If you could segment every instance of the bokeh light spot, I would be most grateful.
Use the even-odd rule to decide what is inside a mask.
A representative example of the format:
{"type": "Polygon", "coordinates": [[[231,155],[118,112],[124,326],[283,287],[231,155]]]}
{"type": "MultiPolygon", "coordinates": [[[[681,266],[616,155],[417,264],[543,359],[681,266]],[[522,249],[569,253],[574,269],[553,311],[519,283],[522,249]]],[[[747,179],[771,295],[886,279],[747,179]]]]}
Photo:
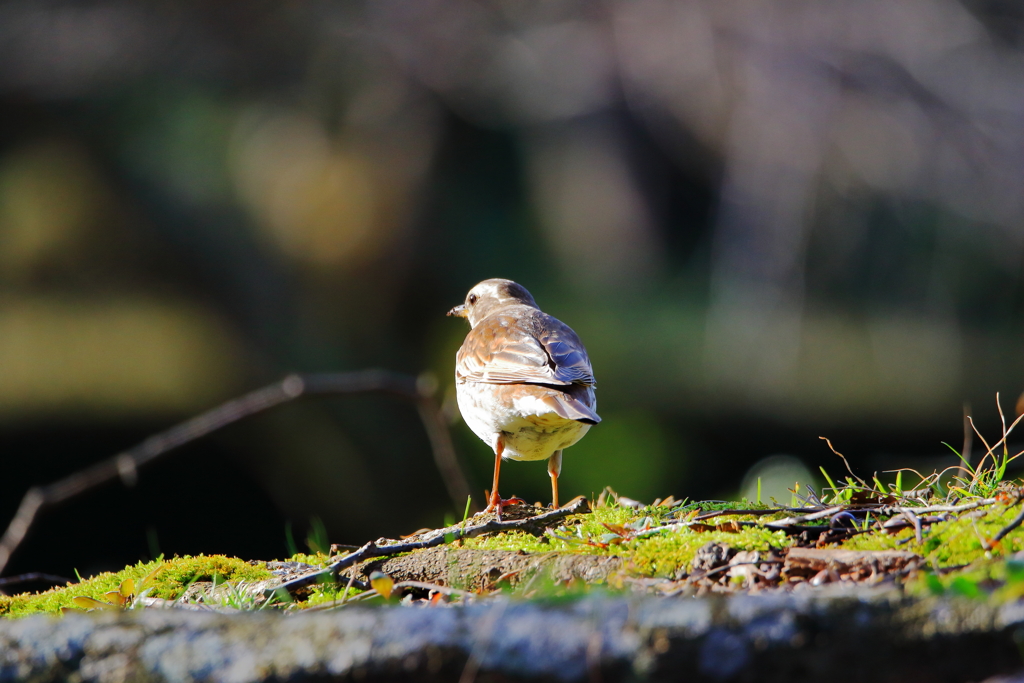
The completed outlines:
{"type": "Polygon", "coordinates": [[[741,496],[750,502],[758,502],[758,482],[760,478],[760,502],[770,504],[773,499],[782,505],[790,505],[792,496],[791,491],[797,483],[802,495],[807,484],[814,486],[815,478],[804,463],[792,456],[784,454],[777,454],[761,459],[748,470],[744,477],[741,489],[741,496]]]}

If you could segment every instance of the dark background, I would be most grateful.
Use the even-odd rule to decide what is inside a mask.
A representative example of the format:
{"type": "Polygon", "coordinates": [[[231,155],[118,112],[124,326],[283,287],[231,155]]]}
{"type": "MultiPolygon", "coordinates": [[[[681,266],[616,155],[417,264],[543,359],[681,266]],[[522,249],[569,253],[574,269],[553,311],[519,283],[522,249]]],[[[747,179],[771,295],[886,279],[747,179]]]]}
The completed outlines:
{"type": "MultiPolygon", "coordinates": [[[[478,500],[489,480],[492,457],[453,411],[453,359],[467,326],[443,316],[480,279],[506,276],[527,286],[544,309],[574,327],[589,348],[598,380],[602,424],[566,454],[562,487],[567,497],[611,487],[629,497],[735,497],[756,476],[785,503],[794,480],[820,487],[819,465],[838,475],[843,466],[818,437],[828,435],[861,475],[906,466],[930,471],[956,462],[941,441],[960,447],[965,402],[988,436],[999,434],[995,392],[1010,414],[1024,384],[1021,340],[1024,291],[1024,19],[1018,2],[934,0],[767,4],[668,0],[503,2],[4,2],[0,17],[0,520],[9,520],[26,488],[65,476],[204,409],[290,373],[376,368],[437,377],[464,468],[478,500]]],[[[229,427],[142,470],[136,487],[110,484],[44,514],[5,572],[91,573],[163,554],[221,553],[264,559],[284,556],[287,523],[301,546],[313,517],[322,518],[333,542],[349,543],[406,533],[462,513],[447,496],[414,407],[395,398],[362,396],[305,400],[229,427]]],[[[503,469],[503,492],[546,502],[549,485],[542,465],[513,463],[503,469]]]]}

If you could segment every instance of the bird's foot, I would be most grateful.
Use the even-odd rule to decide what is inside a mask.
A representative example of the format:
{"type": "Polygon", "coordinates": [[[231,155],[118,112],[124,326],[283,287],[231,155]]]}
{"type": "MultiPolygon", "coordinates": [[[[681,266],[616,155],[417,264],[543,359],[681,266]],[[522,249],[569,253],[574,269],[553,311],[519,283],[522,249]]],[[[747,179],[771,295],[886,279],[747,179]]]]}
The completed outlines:
{"type": "Polygon", "coordinates": [[[508,499],[503,499],[495,493],[489,496],[489,505],[484,509],[483,513],[495,512],[497,521],[502,521],[502,511],[506,506],[516,504],[525,504],[524,500],[514,496],[508,499]]]}

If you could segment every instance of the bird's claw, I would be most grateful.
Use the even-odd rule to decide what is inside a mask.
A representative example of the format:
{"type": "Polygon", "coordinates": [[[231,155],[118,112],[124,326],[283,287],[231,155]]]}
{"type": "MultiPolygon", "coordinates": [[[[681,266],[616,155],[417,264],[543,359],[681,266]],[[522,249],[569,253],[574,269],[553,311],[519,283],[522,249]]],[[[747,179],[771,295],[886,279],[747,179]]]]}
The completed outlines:
{"type": "Polygon", "coordinates": [[[514,496],[508,499],[502,499],[498,496],[492,496],[491,501],[483,512],[486,513],[495,512],[497,521],[502,521],[502,511],[506,505],[521,504],[525,504],[524,500],[514,496]]]}

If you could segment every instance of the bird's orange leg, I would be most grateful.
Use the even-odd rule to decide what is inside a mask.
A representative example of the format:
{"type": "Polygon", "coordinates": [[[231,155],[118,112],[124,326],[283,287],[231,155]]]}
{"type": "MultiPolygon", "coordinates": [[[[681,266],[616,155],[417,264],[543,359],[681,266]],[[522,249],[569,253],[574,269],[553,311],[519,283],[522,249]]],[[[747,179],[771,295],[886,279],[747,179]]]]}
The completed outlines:
{"type": "Polygon", "coordinates": [[[558,483],[558,478],[560,474],[562,461],[562,450],[558,450],[548,458],[548,472],[551,479],[552,493],[552,508],[556,510],[559,506],[558,483]]]}
{"type": "Polygon", "coordinates": [[[484,512],[488,512],[496,510],[500,520],[501,506],[501,499],[498,490],[500,470],[504,448],[504,444],[503,437],[499,434],[496,441],[495,448],[495,461],[492,487],[487,507],[484,512]]]}

